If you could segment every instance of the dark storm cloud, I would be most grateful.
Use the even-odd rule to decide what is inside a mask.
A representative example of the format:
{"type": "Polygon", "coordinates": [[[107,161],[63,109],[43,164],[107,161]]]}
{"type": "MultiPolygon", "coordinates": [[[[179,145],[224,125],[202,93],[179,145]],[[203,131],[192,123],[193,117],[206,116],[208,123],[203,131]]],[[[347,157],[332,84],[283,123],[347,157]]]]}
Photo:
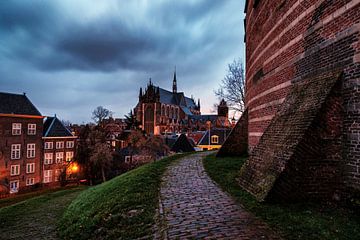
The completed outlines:
{"type": "MultiPolygon", "coordinates": [[[[139,86],[143,86],[151,76],[155,82],[166,88],[170,87],[173,68],[177,64],[179,83],[184,91],[205,86],[213,81],[213,88],[207,90],[210,96],[216,83],[223,74],[226,64],[235,57],[242,56],[242,18],[241,13],[243,6],[237,0],[219,1],[198,0],[180,1],[118,1],[114,0],[102,1],[81,0],[75,1],[42,1],[4,1],[0,3],[0,91],[30,92],[44,109],[65,112],[69,106],[85,109],[89,112],[98,105],[115,106],[121,110],[111,109],[116,112],[126,112],[135,104],[139,86]],[[126,96],[122,101],[113,98],[121,99],[126,96]],[[41,102],[46,98],[46,103],[41,102]]],[[[74,119],[81,119],[85,116],[69,116],[74,119]]]]}

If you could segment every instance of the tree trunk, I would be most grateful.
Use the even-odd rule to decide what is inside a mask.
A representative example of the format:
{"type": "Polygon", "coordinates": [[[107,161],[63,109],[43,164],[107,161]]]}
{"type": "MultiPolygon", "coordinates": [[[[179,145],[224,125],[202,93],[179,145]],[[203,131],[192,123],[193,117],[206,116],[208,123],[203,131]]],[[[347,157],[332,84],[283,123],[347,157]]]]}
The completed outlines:
{"type": "Polygon", "coordinates": [[[103,182],[107,181],[106,180],[105,175],[104,167],[101,167],[101,170],[103,182]]]}

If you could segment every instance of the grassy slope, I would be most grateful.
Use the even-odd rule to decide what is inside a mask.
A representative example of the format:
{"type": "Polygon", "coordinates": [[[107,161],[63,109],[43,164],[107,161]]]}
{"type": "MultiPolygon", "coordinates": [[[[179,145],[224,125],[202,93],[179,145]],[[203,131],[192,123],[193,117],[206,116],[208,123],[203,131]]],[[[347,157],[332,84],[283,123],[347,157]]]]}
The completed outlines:
{"type": "Polygon", "coordinates": [[[158,197],[161,180],[161,177],[167,166],[174,160],[185,155],[175,155],[157,162],[148,164],[133,170],[95,187],[83,192],[68,208],[60,222],[59,227],[61,237],[67,239],[133,239],[150,235],[154,221],[154,217],[158,203],[158,197]]]}
{"type": "Polygon", "coordinates": [[[71,202],[85,187],[80,187],[78,188],[73,188],[44,194],[40,196],[29,199],[0,209],[0,239],[52,239],[56,238],[56,223],[63,213],[64,210],[71,202]]]}
{"type": "Polygon", "coordinates": [[[257,216],[261,218],[274,228],[279,230],[285,239],[327,239],[331,240],[340,239],[360,239],[360,217],[351,211],[327,206],[323,207],[316,205],[306,204],[277,204],[258,203],[250,194],[240,188],[236,181],[239,171],[246,158],[216,158],[212,155],[204,159],[204,165],[206,170],[212,179],[220,185],[224,190],[228,192],[240,203],[247,209],[252,212],[257,216]]]}

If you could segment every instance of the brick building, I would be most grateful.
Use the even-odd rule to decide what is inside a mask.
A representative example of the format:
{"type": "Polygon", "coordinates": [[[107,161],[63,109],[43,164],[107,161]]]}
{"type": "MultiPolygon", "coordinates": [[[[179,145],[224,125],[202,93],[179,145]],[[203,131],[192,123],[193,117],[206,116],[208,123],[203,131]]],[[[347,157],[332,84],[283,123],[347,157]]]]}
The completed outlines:
{"type": "Polygon", "coordinates": [[[360,42],[360,0],[246,0],[246,17],[245,25],[246,33],[246,110],[236,127],[233,134],[225,144],[222,155],[234,149],[239,149],[231,154],[241,154],[249,150],[250,158],[241,170],[240,185],[261,200],[287,200],[294,201],[304,199],[340,199],[360,190],[360,42]]]}
{"type": "Polygon", "coordinates": [[[59,185],[60,175],[66,171],[66,177],[67,179],[71,178],[73,174],[79,171],[78,166],[73,163],[73,159],[75,154],[76,144],[76,138],[62,123],[56,116],[54,117],[47,117],[44,123],[44,130],[43,134],[44,148],[43,153],[44,157],[43,164],[43,183],[48,186],[59,185]]]}
{"type": "Polygon", "coordinates": [[[141,124],[140,127],[149,134],[153,134],[158,135],[168,133],[178,133],[201,130],[206,130],[207,123],[210,121],[212,126],[232,128],[228,118],[228,108],[226,103],[223,99],[218,106],[218,115],[201,115],[200,108],[200,99],[196,104],[194,99],[185,96],[183,92],[177,92],[177,82],[176,73],[175,71],[172,84],[173,88],[171,92],[157,86],[154,86],[150,79],[149,83],[143,94],[142,88],[140,88],[139,101],[134,110],[134,113],[137,119],[141,124]]]}
{"type": "Polygon", "coordinates": [[[14,193],[27,191],[37,186],[41,181],[42,138],[43,128],[43,118],[40,113],[27,97],[25,94],[21,95],[8,93],[0,93],[0,193],[14,193]]]}

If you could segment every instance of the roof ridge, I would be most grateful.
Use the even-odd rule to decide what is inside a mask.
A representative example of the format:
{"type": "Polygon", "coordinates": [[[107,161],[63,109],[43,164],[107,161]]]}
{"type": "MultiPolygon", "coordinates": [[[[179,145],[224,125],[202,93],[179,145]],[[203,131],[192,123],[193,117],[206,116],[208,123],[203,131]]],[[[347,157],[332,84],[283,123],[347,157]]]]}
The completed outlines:
{"type": "MultiPolygon", "coordinates": [[[[44,137],[48,137],[47,136],[54,123],[56,117],[51,117],[53,118],[52,121],[47,130],[44,137]]],[[[50,118],[49,116],[48,118],[50,118]]]]}

